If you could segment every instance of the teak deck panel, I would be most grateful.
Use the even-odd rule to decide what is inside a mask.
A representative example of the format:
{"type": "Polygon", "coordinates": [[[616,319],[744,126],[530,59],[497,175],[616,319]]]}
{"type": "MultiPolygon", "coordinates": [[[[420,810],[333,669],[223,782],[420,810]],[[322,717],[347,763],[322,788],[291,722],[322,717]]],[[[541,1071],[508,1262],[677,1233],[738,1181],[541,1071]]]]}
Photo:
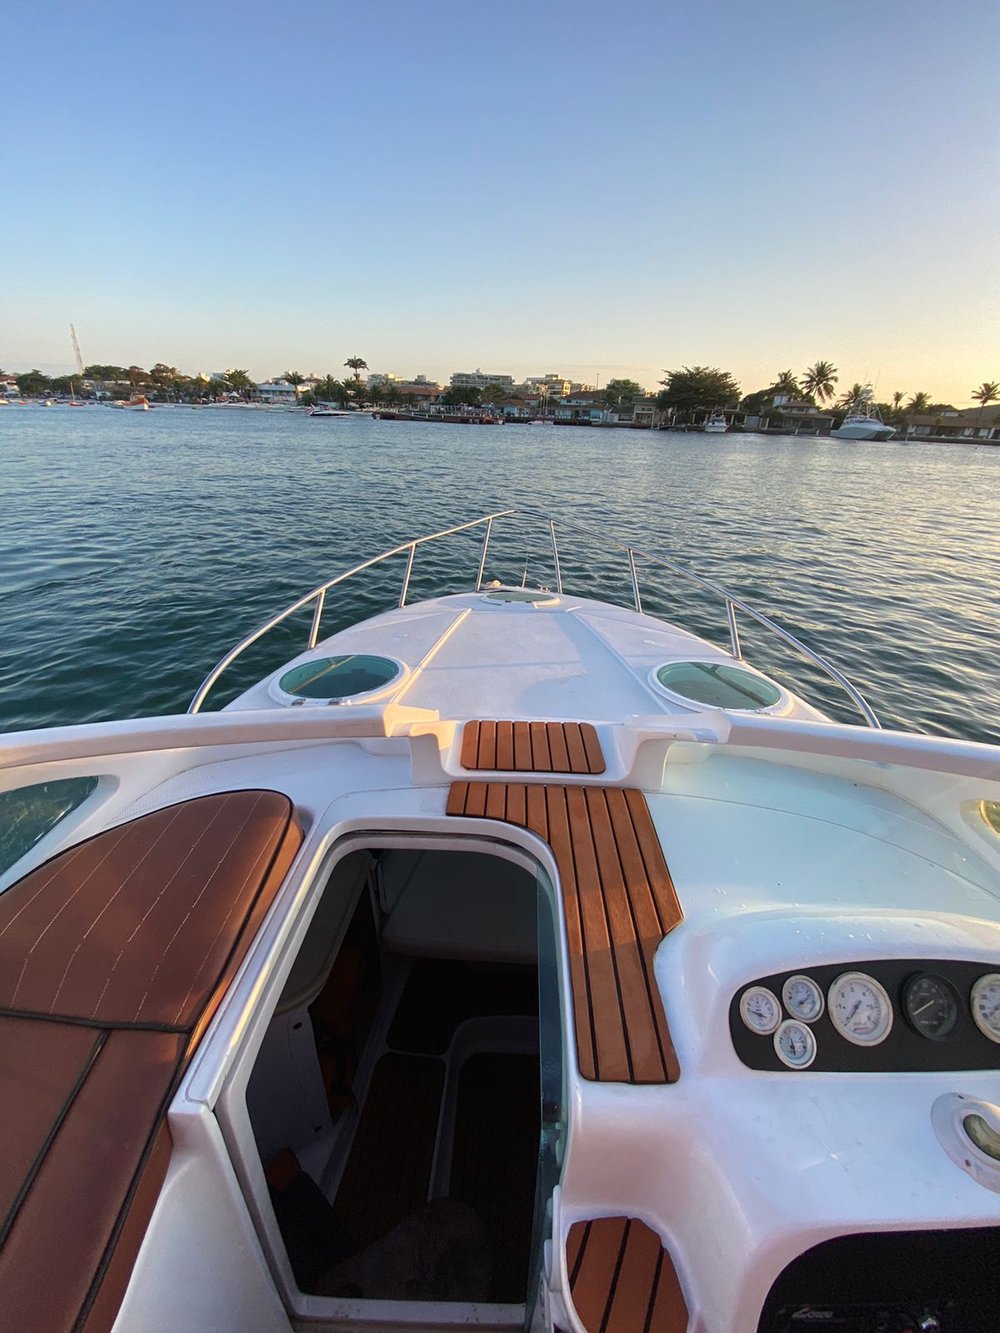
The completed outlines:
{"type": "Polygon", "coordinates": [[[469,771],[548,772],[578,775],[598,775],[605,772],[606,766],[597,731],[591,723],[503,721],[472,720],[464,724],[461,753],[461,766],[469,771]]]}
{"type": "Polygon", "coordinates": [[[170,1140],[164,1117],[180,1078],[275,896],[302,841],[287,797],[271,791],[239,791],[192,799],[99,834],[40,866],[0,896],[0,1189],[0,1330],[100,1333],[112,1326],[169,1162],[170,1140]]]}
{"type": "Polygon", "coordinates": [[[690,1317],[672,1260],[654,1231],[637,1219],[614,1217],[574,1223],[567,1238],[566,1255],[571,1294],[577,1315],[589,1333],[684,1333],[690,1317]]]}
{"type": "Polygon", "coordinates": [[[559,872],[567,935],[578,1061],[582,1077],[593,1080],[648,1084],[676,1081],[680,1073],[653,971],[654,953],[661,939],[684,918],[642,792],[628,789],[540,784],[458,782],[450,787],[447,814],[490,818],[525,827],[550,844],[559,872]]]}

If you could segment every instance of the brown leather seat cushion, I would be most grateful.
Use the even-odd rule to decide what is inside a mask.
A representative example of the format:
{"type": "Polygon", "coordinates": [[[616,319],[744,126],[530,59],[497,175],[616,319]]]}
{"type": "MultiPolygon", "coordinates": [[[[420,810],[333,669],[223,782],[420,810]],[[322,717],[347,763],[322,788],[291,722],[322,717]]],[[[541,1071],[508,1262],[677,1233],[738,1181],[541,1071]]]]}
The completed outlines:
{"type": "Polygon", "coordinates": [[[181,1073],[255,935],[302,841],[286,796],[251,790],[196,798],[107,831],[47,862],[0,896],[0,1178],[0,1331],[107,1329],[114,1319],[169,1160],[169,1142],[163,1119],[181,1073]]]}

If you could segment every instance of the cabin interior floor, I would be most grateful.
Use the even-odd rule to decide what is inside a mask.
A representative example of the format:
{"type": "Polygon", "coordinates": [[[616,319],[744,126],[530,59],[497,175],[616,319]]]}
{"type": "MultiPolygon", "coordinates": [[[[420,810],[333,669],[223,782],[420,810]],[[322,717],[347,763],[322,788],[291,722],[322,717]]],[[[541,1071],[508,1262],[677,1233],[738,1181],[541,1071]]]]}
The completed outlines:
{"type": "Polygon", "coordinates": [[[328,1166],[320,1183],[333,1215],[324,1220],[332,1263],[311,1265],[297,1248],[315,1246],[315,1229],[302,1217],[278,1217],[293,1268],[304,1288],[317,1294],[382,1299],[477,1301],[515,1304],[525,1301],[540,1126],[536,967],[382,955],[383,989],[328,1166]]]}

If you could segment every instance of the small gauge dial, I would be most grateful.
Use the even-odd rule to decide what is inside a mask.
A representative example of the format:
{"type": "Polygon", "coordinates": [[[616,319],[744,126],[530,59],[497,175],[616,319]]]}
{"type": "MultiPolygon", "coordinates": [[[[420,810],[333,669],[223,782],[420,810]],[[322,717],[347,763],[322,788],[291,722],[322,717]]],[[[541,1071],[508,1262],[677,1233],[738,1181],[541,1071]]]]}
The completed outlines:
{"type": "Polygon", "coordinates": [[[828,1004],[830,1017],[835,1027],[848,1041],[861,1046],[873,1046],[883,1041],[891,1030],[893,1013],[889,997],[883,986],[867,974],[851,972],[843,974],[832,983],[828,993],[828,1004]]]}
{"type": "Polygon", "coordinates": [[[903,988],[903,1005],[906,1016],[911,1025],[919,1034],[932,1040],[945,1040],[951,1036],[956,1026],[960,1010],[959,997],[950,983],[943,978],[927,973],[920,973],[910,978],[903,988]]]}
{"type": "Polygon", "coordinates": [[[768,1035],[778,1028],[782,1015],[781,1006],[776,996],[767,988],[760,986],[751,986],[743,993],[740,1000],[740,1014],[744,1023],[751,1031],[760,1035],[768,1035]]]}
{"type": "Polygon", "coordinates": [[[816,1040],[812,1029],[798,1019],[789,1019],[781,1023],[774,1035],[774,1047],[779,1059],[788,1067],[794,1069],[805,1069],[813,1063],[817,1052],[816,1040]]]}
{"type": "Polygon", "coordinates": [[[812,1023],[821,1016],[824,1010],[825,1003],[822,991],[813,979],[804,975],[794,975],[785,982],[782,988],[782,998],[786,1009],[792,1017],[806,1023],[812,1023]]]}
{"type": "Polygon", "coordinates": [[[1000,973],[991,973],[981,977],[974,983],[971,993],[971,1005],[973,1017],[980,1031],[993,1042],[1000,1043],[1000,973]]]}

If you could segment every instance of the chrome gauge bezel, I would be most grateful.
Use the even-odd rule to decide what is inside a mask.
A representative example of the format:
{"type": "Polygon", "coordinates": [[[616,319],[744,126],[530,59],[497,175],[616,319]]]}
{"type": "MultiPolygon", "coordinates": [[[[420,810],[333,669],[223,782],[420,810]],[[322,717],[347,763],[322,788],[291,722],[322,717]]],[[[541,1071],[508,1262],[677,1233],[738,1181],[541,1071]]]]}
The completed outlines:
{"type": "Polygon", "coordinates": [[[776,1032],[781,1025],[782,1017],[782,1009],[780,1000],[769,988],[758,985],[753,985],[746,988],[740,996],[739,1007],[740,1016],[744,1024],[752,1034],[766,1036],[776,1032]],[[748,1007],[750,1000],[758,995],[762,995],[774,1006],[775,1020],[770,1026],[762,1027],[751,1020],[748,1007]]]}
{"type": "Polygon", "coordinates": [[[827,993],[827,1007],[830,1019],[837,1032],[848,1042],[861,1047],[873,1047],[882,1043],[888,1036],[892,1028],[894,1015],[892,1002],[884,986],[873,977],[866,973],[854,971],[840,974],[831,984],[827,993]],[[865,985],[874,992],[882,1005],[883,1021],[873,1034],[861,1034],[850,1031],[837,1012],[835,997],[844,988],[853,984],[865,985]]]}
{"type": "Polygon", "coordinates": [[[979,1011],[978,1004],[980,997],[987,986],[1000,986],[1000,973],[987,973],[977,979],[973,984],[970,995],[970,1006],[973,1019],[979,1031],[989,1040],[1000,1045],[1000,1026],[992,1029],[987,1021],[982,1017],[979,1011]]]}
{"type": "Polygon", "coordinates": [[[778,1027],[773,1036],[773,1044],[777,1057],[787,1068],[798,1071],[810,1067],[817,1056],[817,1044],[815,1034],[804,1021],[797,1019],[785,1019],[778,1027]],[[789,1058],[782,1049],[781,1042],[782,1036],[788,1034],[793,1029],[798,1030],[804,1039],[805,1047],[805,1055],[797,1058],[789,1058]]]}
{"type": "Polygon", "coordinates": [[[823,1015],[825,1008],[825,999],[822,989],[814,979],[804,974],[795,974],[787,979],[782,986],[782,1000],[785,1008],[791,1017],[797,1021],[809,1024],[815,1022],[823,1015]],[[796,984],[804,984],[808,986],[814,997],[816,1004],[815,1012],[808,1016],[798,1011],[790,997],[791,988],[796,984]]]}

